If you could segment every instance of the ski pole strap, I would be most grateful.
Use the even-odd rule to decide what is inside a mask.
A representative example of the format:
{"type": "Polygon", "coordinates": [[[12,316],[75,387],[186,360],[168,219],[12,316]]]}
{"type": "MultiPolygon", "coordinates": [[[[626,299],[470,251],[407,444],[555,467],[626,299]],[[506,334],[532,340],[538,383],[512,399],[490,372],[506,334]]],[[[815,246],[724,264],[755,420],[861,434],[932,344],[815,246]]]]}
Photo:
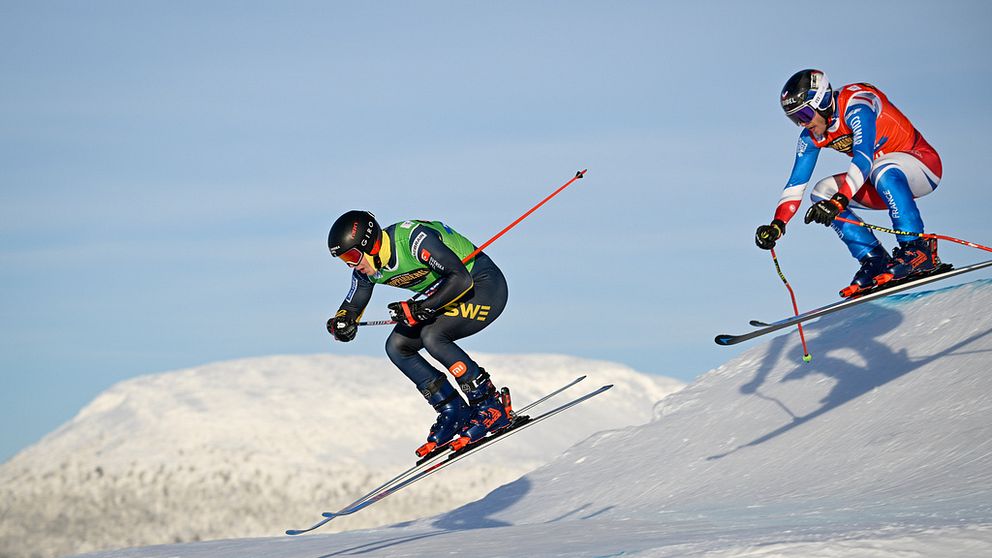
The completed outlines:
{"type": "MultiPolygon", "coordinates": [[[[792,288],[781,269],[775,250],[771,247],[770,251],[776,271],[789,292],[794,310],[795,315],[798,316],[799,312],[794,292],[792,288]]],[[[797,326],[803,350],[803,362],[810,362],[812,357],[808,350],[805,338],[803,327],[800,322],[797,326]]]]}
{"type": "Polygon", "coordinates": [[[992,248],[969,241],[956,238],[944,235],[928,233],[917,233],[897,230],[841,217],[836,217],[835,220],[863,227],[869,229],[900,236],[914,236],[927,239],[935,239],[953,242],[985,251],[992,252],[992,248]]]}

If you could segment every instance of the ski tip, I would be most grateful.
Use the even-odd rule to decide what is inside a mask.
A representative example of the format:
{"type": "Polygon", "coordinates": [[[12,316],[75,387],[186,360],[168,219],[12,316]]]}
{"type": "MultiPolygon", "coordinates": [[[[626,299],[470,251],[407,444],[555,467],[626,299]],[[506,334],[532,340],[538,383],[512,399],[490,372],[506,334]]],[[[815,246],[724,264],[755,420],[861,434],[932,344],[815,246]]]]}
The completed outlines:
{"type": "Polygon", "coordinates": [[[601,389],[605,391],[606,390],[610,389],[615,386],[613,385],[615,384],[607,384],[609,385],[604,385],[601,389]]]}
{"type": "Polygon", "coordinates": [[[587,378],[587,375],[582,375],[575,379],[577,380],[574,381],[581,381],[587,378]]]}
{"type": "Polygon", "coordinates": [[[750,320],[749,323],[751,326],[758,327],[765,327],[769,325],[771,325],[767,323],[759,320],[750,320]]]}
{"type": "Polygon", "coordinates": [[[326,518],[333,518],[337,516],[337,513],[333,512],[326,512],[322,513],[322,516],[326,518]]]}
{"type": "Polygon", "coordinates": [[[286,530],[284,534],[292,536],[298,535],[305,532],[301,530],[291,529],[290,530],[286,530]]]}
{"type": "Polygon", "coordinates": [[[734,336],[726,334],[721,334],[716,336],[714,340],[718,345],[725,346],[731,345],[733,340],[734,336]]]}

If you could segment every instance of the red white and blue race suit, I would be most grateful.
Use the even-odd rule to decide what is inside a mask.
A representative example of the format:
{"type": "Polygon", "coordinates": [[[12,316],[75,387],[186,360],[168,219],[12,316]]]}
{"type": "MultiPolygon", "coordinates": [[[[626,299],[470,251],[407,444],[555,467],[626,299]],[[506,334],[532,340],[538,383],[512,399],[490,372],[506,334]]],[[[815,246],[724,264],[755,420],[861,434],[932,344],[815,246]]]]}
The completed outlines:
{"type": "MultiPolygon", "coordinates": [[[[807,128],[800,133],[793,170],[776,209],[775,218],[787,223],[798,210],[805,190],[811,178],[821,148],[828,147],[849,155],[853,159],[847,173],[834,175],[818,181],[810,194],[813,202],[828,199],[838,192],[848,197],[850,204],[839,216],[861,221],[850,209],[888,209],[895,230],[922,234],[924,227],[915,199],[930,193],[938,186],[942,171],[940,157],[912,124],[887,98],[878,88],[866,83],[845,85],[835,95],[835,111],[824,136],[815,138],[807,128]]],[[[869,229],[836,220],[832,226],[854,257],[859,260],[880,243],[869,229]]],[[[898,236],[900,243],[914,240],[916,236],[898,236]]]]}

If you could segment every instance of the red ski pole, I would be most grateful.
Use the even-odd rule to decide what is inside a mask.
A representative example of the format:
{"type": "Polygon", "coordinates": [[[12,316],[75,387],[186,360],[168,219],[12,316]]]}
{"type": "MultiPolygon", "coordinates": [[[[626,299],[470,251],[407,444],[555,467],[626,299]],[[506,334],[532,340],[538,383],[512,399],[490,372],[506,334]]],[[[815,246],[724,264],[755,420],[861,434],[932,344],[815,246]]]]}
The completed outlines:
{"type": "MultiPolygon", "coordinates": [[[[776,254],[774,248],[771,248],[770,251],[776,271],[789,292],[796,317],[799,312],[794,291],[784,275],[782,271],[776,254]]],[[[812,357],[808,350],[805,338],[802,323],[797,325],[804,354],[802,358],[804,362],[810,362],[812,357]]]]}
{"type": "MultiPolygon", "coordinates": [[[[527,211],[507,226],[477,248],[463,259],[461,263],[467,263],[479,253],[538,209],[573,183],[582,178],[587,171],[587,168],[576,172],[575,176],[561,186],[527,211]]],[[[392,320],[381,320],[377,321],[372,321],[358,322],[358,326],[383,325],[391,325],[397,323],[392,320]]],[[[416,297],[423,293],[417,293],[416,297]]]]}
{"type": "Polygon", "coordinates": [[[835,220],[860,226],[865,228],[902,236],[916,236],[922,238],[943,240],[953,242],[986,251],[992,252],[992,248],[968,241],[944,235],[928,233],[915,233],[897,230],[870,224],[864,222],[849,219],[837,216],[835,220]]]}
{"type": "Polygon", "coordinates": [[[462,260],[463,263],[467,263],[485,248],[487,247],[543,205],[577,180],[583,178],[586,170],[576,171],[575,176],[549,195],[542,200],[506,227],[477,248],[462,260]]]}

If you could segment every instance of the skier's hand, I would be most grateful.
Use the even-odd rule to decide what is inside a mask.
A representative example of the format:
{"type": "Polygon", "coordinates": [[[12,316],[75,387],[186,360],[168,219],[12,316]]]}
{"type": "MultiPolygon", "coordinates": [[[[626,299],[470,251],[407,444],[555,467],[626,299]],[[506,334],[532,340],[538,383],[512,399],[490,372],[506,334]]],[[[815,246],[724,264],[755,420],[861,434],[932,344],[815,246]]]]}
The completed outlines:
{"type": "Polygon", "coordinates": [[[338,341],[347,342],[351,341],[356,337],[358,328],[356,320],[345,310],[341,308],[336,315],[328,320],[327,325],[328,332],[338,341]]]}
{"type": "Polygon", "coordinates": [[[785,223],[778,219],[774,219],[770,224],[757,227],[755,235],[755,242],[758,247],[765,250],[769,250],[775,246],[777,240],[784,235],[785,227],[785,223]]]}
{"type": "Polygon", "coordinates": [[[424,301],[420,301],[408,300],[410,301],[396,302],[387,305],[391,318],[395,321],[406,325],[412,327],[420,323],[428,321],[433,318],[435,311],[425,306],[424,301]]]}
{"type": "Polygon", "coordinates": [[[830,226],[835,217],[847,207],[849,203],[849,199],[841,193],[836,193],[832,198],[816,202],[807,212],[804,219],[804,223],[808,224],[814,221],[823,225],[830,226]]]}

